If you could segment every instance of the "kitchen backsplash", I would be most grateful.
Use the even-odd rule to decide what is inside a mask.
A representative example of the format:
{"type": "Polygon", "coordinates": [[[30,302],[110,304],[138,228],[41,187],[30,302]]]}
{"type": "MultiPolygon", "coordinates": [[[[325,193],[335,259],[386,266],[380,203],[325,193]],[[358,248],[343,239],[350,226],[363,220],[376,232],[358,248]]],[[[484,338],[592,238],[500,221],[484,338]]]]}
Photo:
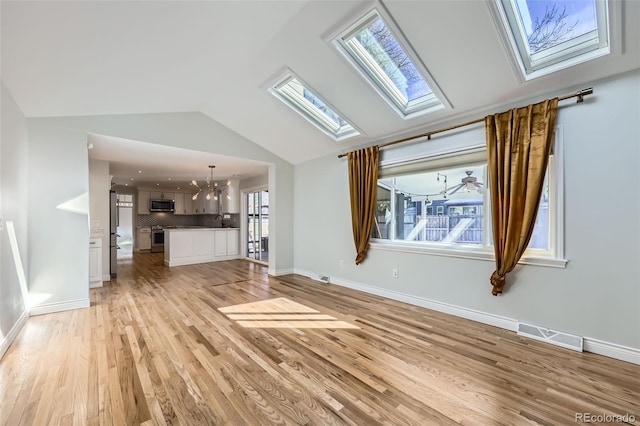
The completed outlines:
{"type": "Polygon", "coordinates": [[[230,217],[222,219],[219,215],[174,215],[173,213],[158,212],[147,214],[137,214],[137,226],[151,226],[155,225],[170,226],[198,226],[221,227],[239,227],[239,214],[224,214],[230,217]]]}
{"type": "Polygon", "coordinates": [[[198,219],[198,226],[223,227],[230,227],[239,228],[239,214],[233,214],[225,213],[223,218],[221,220],[219,215],[200,215],[196,216],[198,219]]]}

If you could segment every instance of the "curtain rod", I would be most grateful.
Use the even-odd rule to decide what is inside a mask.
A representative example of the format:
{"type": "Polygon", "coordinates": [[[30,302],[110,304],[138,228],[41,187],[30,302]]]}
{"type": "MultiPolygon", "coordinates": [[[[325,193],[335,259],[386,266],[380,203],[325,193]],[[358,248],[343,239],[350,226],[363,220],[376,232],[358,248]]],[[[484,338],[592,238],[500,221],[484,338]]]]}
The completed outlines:
{"type": "MultiPolygon", "coordinates": [[[[432,135],[471,125],[482,122],[486,119],[485,118],[481,118],[445,128],[423,133],[421,134],[392,141],[384,143],[379,145],[379,148],[383,148],[392,145],[408,141],[425,137],[430,140],[432,135]]],[[[577,91],[577,92],[559,97],[558,100],[560,101],[576,97],[577,99],[577,103],[583,102],[583,97],[587,95],[593,94],[593,87],[577,91]]],[[[338,159],[348,155],[348,153],[345,153],[338,155],[338,159]]]]}

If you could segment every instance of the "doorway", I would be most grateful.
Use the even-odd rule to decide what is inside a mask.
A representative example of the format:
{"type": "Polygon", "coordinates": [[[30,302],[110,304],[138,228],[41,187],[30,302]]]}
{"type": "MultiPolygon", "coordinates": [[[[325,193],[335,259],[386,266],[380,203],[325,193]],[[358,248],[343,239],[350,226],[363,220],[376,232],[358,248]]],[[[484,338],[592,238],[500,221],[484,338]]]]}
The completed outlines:
{"type": "Polygon", "coordinates": [[[116,205],[117,209],[117,247],[118,245],[117,259],[131,259],[133,252],[133,195],[117,193],[117,201],[116,205]]]}
{"type": "Polygon", "coordinates": [[[269,194],[267,190],[261,190],[245,194],[245,206],[247,214],[247,230],[246,237],[247,245],[245,255],[248,259],[264,263],[268,263],[269,259],[268,238],[269,240],[269,194]]]}

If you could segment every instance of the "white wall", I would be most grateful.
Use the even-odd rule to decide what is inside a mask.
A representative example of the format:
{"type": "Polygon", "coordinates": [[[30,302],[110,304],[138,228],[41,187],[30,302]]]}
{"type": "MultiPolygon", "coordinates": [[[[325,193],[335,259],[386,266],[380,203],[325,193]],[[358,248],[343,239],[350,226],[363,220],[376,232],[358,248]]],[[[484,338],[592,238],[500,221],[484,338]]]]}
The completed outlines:
{"type": "Polygon", "coordinates": [[[29,210],[29,287],[32,300],[31,315],[89,306],[89,279],[88,258],[89,236],[88,157],[86,133],[51,125],[46,120],[28,119],[29,145],[29,184],[28,188],[29,210]]]}
{"type": "Polygon", "coordinates": [[[293,166],[263,148],[203,115],[199,113],[170,113],[89,117],[47,118],[28,119],[31,148],[39,153],[32,161],[32,171],[39,182],[48,182],[46,196],[41,196],[42,191],[35,185],[30,186],[30,196],[39,207],[30,215],[37,238],[38,245],[34,250],[32,263],[30,267],[33,285],[38,291],[51,294],[50,298],[56,301],[82,299],[88,296],[87,278],[82,283],[81,277],[88,277],[88,235],[87,216],[62,214],[56,206],[62,201],[88,191],[87,148],[87,134],[92,133],[244,158],[270,163],[271,184],[278,188],[282,187],[272,209],[277,231],[273,236],[275,249],[271,258],[274,271],[293,270],[293,238],[292,234],[293,212],[293,166]],[[50,260],[44,255],[63,239],[64,243],[59,253],[50,260]],[[53,178],[45,175],[54,172],[53,178]],[[50,165],[44,164],[49,157],[50,165]]]}
{"type": "MultiPolygon", "coordinates": [[[[294,250],[296,271],[329,274],[333,280],[368,285],[374,290],[389,291],[539,325],[640,350],[640,122],[640,71],[635,72],[593,83],[594,94],[578,105],[565,101],[558,115],[558,123],[563,127],[565,168],[565,257],[570,261],[565,269],[531,266],[519,267],[516,272],[508,275],[505,293],[498,297],[492,296],[489,278],[494,268],[493,262],[371,249],[363,264],[356,266],[350,219],[347,168],[346,160],[331,156],[295,166],[294,250]],[[399,279],[391,278],[391,268],[399,268],[399,279]],[[338,265],[344,259],[344,268],[338,265]]],[[[471,135],[462,132],[449,136],[435,136],[431,143],[423,143],[418,146],[423,152],[436,151],[447,145],[472,144],[485,141],[481,127],[471,135]]],[[[569,88],[564,94],[580,88],[569,88]]]]}
{"type": "Polygon", "coordinates": [[[13,222],[22,263],[22,267],[26,272],[26,263],[28,250],[27,233],[28,224],[27,219],[28,204],[27,195],[28,175],[27,170],[28,152],[26,119],[3,83],[1,83],[0,102],[0,216],[3,228],[0,232],[0,359],[16,335],[27,316],[26,302],[23,298],[9,241],[6,221],[13,222]]]}
{"type": "Polygon", "coordinates": [[[89,216],[91,232],[93,233],[95,228],[101,228],[102,240],[102,270],[103,280],[109,276],[110,260],[110,205],[110,198],[109,192],[110,188],[109,165],[108,161],[89,159],[89,216]]]}
{"type": "Polygon", "coordinates": [[[260,175],[262,176],[257,176],[240,181],[240,191],[244,191],[246,188],[251,190],[260,187],[268,187],[268,175],[260,175]]]}

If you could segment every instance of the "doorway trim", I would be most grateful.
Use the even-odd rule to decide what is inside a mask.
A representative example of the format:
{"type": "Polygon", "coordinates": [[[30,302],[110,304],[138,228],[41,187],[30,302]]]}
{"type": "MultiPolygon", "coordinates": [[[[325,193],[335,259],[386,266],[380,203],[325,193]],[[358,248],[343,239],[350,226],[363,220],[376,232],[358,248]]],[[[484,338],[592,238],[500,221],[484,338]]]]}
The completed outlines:
{"type": "MultiPolygon", "coordinates": [[[[272,258],[269,252],[269,262],[260,261],[247,256],[247,251],[248,243],[247,239],[248,229],[248,215],[246,199],[247,195],[253,193],[261,191],[265,191],[269,192],[269,187],[267,183],[266,185],[262,185],[241,189],[241,218],[240,231],[241,229],[240,241],[240,245],[242,252],[242,259],[250,261],[265,266],[269,266],[272,258]]],[[[271,214],[269,214],[269,222],[271,222],[271,214]]]]}

